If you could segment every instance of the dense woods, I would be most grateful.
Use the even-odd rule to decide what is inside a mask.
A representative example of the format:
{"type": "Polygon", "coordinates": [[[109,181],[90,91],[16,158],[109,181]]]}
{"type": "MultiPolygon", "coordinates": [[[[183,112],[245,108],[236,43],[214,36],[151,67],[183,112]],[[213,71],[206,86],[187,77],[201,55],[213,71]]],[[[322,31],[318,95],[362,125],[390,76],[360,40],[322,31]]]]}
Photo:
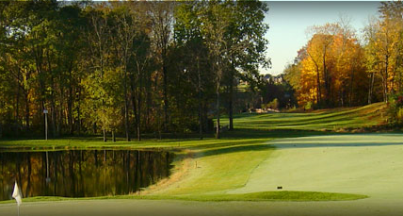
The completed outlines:
{"type": "Polygon", "coordinates": [[[116,133],[128,140],[135,138],[140,141],[143,134],[148,133],[160,138],[162,133],[198,132],[201,139],[204,133],[214,130],[213,118],[215,119],[215,136],[220,137],[220,115],[227,114],[230,119],[229,129],[233,129],[232,114],[246,109],[259,96],[247,96],[262,86],[262,77],[258,72],[259,66],[269,66],[270,61],[264,55],[268,42],[263,37],[269,27],[262,22],[268,9],[265,3],[254,1],[201,1],[176,3],[172,2],[76,2],[64,3],[53,1],[30,1],[26,2],[0,2],[0,136],[40,135],[44,133],[44,109],[48,110],[49,132],[51,136],[90,134],[102,134],[106,142],[110,135],[114,141],[116,133]],[[238,85],[242,79],[250,84],[247,92],[239,91],[238,85]]]}
{"type": "Polygon", "coordinates": [[[370,19],[368,24],[363,31],[363,38],[359,38],[347,21],[342,19],[339,23],[329,23],[322,26],[315,26],[309,29],[310,40],[299,52],[293,63],[285,69],[285,79],[295,88],[298,104],[303,107],[330,107],[363,105],[381,101],[393,103],[402,94],[403,58],[403,5],[401,1],[381,2],[379,8],[379,17],[370,19]]]}

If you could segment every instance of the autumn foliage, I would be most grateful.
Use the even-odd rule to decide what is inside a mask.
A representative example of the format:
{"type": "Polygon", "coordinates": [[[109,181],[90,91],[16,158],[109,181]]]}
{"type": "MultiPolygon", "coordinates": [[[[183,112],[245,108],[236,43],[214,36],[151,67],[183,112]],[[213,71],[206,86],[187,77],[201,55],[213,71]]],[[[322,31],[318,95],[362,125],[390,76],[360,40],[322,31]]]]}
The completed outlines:
{"type": "Polygon", "coordinates": [[[306,45],[299,51],[294,63],[288,66],[285,71],[285,77],[295,90],[299,105],[304,106],[308,104],[313,104],[317,107],[353,106],[368,104],[379,101],[388,101],[389,96],[393,93],[402,92],[403,54],[403,5],[401,1],[381,3],[379,9],[381,16],[377,19],[371,19],[364,31],[364,37],[360,39],[352,28],[343,20],[338,23],[329,23],[322,26],[314,26],[309,29],[310,39],[306,45]]]}

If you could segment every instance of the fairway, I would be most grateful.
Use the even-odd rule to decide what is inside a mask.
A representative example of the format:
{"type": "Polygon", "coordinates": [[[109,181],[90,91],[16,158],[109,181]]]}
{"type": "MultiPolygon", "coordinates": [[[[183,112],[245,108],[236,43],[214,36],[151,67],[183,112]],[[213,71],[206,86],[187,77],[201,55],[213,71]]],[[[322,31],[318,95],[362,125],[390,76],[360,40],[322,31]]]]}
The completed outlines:
{"type": "MultiPolygon", "coordinates": [[[[264,114],[248,113],[238,114],[234,120],[235,127],[240,129],[283,130],[317,130],[321,131],[325,130],[340,131],[344,131],[348,129],[367,128],[385,123],[386,118],[386,114],[385,110],[386,106],[384,103],[377,103],[375,104],[353,108],[342,108],[318,110],[313,112],[299,113],[268,113],[264,114]]],[[[227,118],[222,123],[227,124],[228,123],[227,118]]]]}
{"type": "Polygon", "coordinates": [[[261,191],[276,190],[277,186],[282,186],[284,190],[309,191],[319,191],[364,194],[373,198],[396,199],[402,199],[403,195],[403,161],[402,157],[403,149],[403,136],[390,134],[382,135],[364,134],[366,135],[353,135],[321,136],[275,140],[267,143],[276,147],[276,149],[270,157],[259,165],[252,174],[248,182],[244,187],[231,191],[231,193],[243,193],[261,191]]]}
{"type": "MultiPolygon", "coordinates": [[[[368,195],[369,198],[351,201],[325,202],[300,201],[296,202],[246,202],[242,201],[232,202],[217,202],[207,201],[199,202],[176,200],[92,200],[53,202],[25,203],[21,210],[34,215],[110,215],[117,211],[124,215],[176,215],[180,214],[199,215],[364,215],[401,215],[403,198],[403,160],[401,156],[403,152],[403,136],[396,134],[363,134],[359,135],[339,135],[315,136],[296,138],[278,139],[266,142],[266,145],[276,149],[260,155],[254,155],[253,151],[243,151],[243,158],[256,157],[261,159],[253,161],[250,165],[256,166],[249,175],[245,175],[244,170],[239,178],[234,179],[237,183],[230,183],[226,186],[221,182],[210,182],[197,186],[197,180],[209,179],[203,172],[205,167],[223,160],[223,155],[205,157],[199,168],[195,168],[190,171],[190,178],[186,178],[174,184],[161,194],[199,194],[216,192],[212,194],[242,194],[265,191],[276,191],[278,186],[282,186],[283,190],[300,191],[316,191],[359,194],[368,195]],[[40,210],[45,207],[50,210],[45,214],[40,210]],[[248,176],[245,185],[239,185],[248,176]],[[211,164],[206,163],[210,160],[211,164]]],[[[15,204],[2,204],[0,208],[1,212],[12,214],[15,210],[15,204]]],[[[226,152],[225,156],[242,162],[237,153],[226,152]]],[[[206,170],[206,174],[211,175],[210,170],[206,170]]],[[[236,172],[227,174],[237,176],[236,172]]]]}

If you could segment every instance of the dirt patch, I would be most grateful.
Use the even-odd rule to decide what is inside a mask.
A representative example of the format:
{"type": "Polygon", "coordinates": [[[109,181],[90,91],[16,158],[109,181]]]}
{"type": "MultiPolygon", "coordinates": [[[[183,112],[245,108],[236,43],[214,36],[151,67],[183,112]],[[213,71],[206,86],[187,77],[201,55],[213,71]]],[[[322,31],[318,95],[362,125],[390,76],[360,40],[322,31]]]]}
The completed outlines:
{"type": "Polygon", "coordinates": [[[136,193],[135,195],[144,195],[159,194],[164,191],[168,190],[169,188],[174,186],[174,184],[179,182],[189,176],[189,174],[188,176],[190,170],[193,166],[194,162],[193,163],[195,153],[193,151],[189,150],[184,150],[184,154],[183,155],[179,155],[177,161],[173,163],[175,163],[175,167],[173,168],[173,172],[169,177],[164,179],[153,185],[143,190],[136,193]]]}

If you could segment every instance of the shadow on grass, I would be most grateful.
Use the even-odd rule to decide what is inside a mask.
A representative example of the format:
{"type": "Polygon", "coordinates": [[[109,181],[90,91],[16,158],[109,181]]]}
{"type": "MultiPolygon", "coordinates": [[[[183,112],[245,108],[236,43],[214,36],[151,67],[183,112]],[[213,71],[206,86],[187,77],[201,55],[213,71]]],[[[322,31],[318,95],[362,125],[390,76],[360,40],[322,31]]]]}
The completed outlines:
{"type": "Polygon", "coordinates": [[[302,143],[304,144],[299,143],[281,144],[275,145],[276,148],[281,149],[289,149],[296,148],[294,149],[303,148],[311,148],[330,147],[373,147],[392,146],[403,146],[403,142],[401,143],[338,143],[316,144],[308,143],[310,144],[302,143]]]}
{"type": "Polygon", "coordinates": [[[263,143],[262,144],[248,145],[244,145],[230,146],[219,148],[215,148],[205,149],[201,154],[197,154],[193,157],[196,158],[204,157],[208,156],[219,155],[225,154],[242,152],[253,151],[262,151],[267,150],[274,149],[274,147],[263,143]]]}
{"type": "Polygon", "coordinates": [[[234,129],[236,130],[224,132],[221,137],[224,139],[225,138],[232,139],[230,138],[245,139],[249,139],[266,138],[270,139],[271,138],[287,138],[304,137],[308,136],[325,135],[337,134],[336,132],[332,132],[326,131],[327,132],[309,130],[285,129],[263,130],[249,129],[234,129]]]}

